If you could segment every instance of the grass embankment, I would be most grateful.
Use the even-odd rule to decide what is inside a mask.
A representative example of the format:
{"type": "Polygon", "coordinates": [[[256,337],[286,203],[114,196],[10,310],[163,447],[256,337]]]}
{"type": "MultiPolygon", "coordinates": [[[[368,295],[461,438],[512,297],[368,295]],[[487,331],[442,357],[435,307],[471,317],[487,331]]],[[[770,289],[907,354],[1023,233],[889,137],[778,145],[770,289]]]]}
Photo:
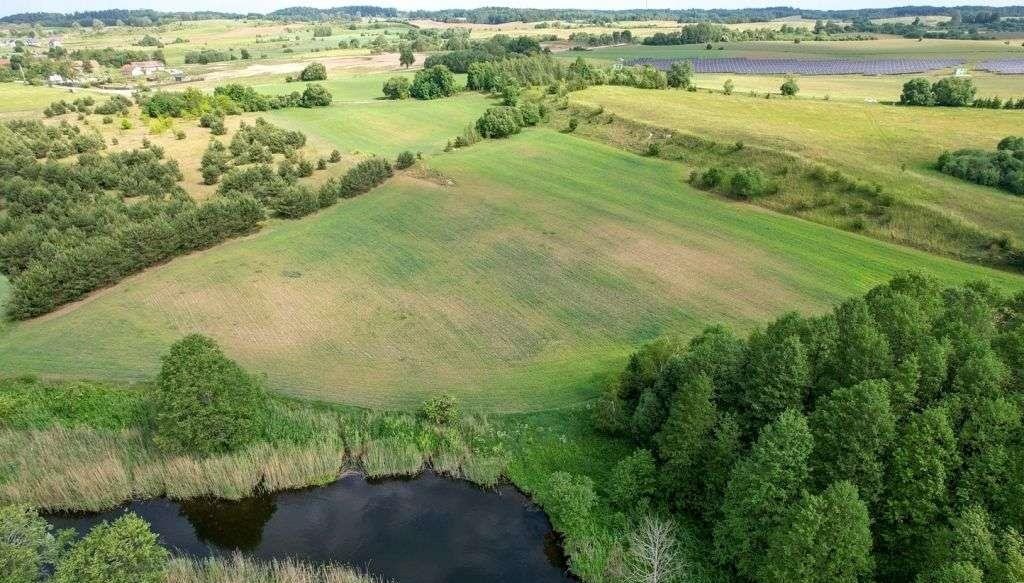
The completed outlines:
{"type": "MultiPolygon", "coordinates": [[[[116,386],[97,383],[52,384],[8,379],[0,383],[0,504],[19,503],[54,510],[101,510],[134,498],[213,496],[238,500],[260,489],[272,491],[329,483],[346,471],[362,470],[372,477],[416,474],[426,463],[439,472],[491,488],[504,475],[530,495],[541,496],[550,488],[550,476],[559,470],[592,479],[599,497],[593,511],[566,536],[574,571],[596,581],[615,545],[621,546],[626,528],[625,518],[608,509],[605,489],[612,466],[631,451],[627,443],[596,433],[586,407],[539,414],[496,416],[465,416],[453,425],[435,425],[409,414],[378,412],[275,397],[272,403],[271,425],[261,443],[234,454],[202,458],[160,455],[147,439],[148,386],[116,386]]],[[[282,574],[301,572],[302,565],[267,566],[235,560],[210,563],[175,561],[167,580],[176,583],[231,580],[279,581],[282,574]],[[247,577],[220,579],[215,574],[242,573],[247,577]]]]}
{"type": "Polygon", "coordinates": [[[266,374],[269,386],[321,399],[375,407],[414,407],[437,391],[451,391],[470,409],[489,411],[539,410],[579,403],[593,397],[604,372],[616,369],[634,346],[665,333],[691,334],[711,320],[744,328],[787,310],[822,311],[843,297],[863,292],[899,270],[919,269],[952,283],[981,278],[1003,288],[1020,288],[1024,278],[960,263],[736,203],[690,188],[680,164],[645,158],[573,136],[532,129],[514,139],[484,143],[430,160],[430,167],[444,179],[398,176],[371,194],[342,203],[303,221],[273,224],[254,236],[172,261],[44,318],[12,324],[0,336],[0,370],[18,374],[133,381],[151,377],[166,346],[184,334],[199,331],[216,339],[228,355],[252,371],[266,374]]]}
{"type": "Polygon", "coordinates": [[[570,96],[571,103],[585,108],[587,121],[578,132],[642,153],[653,140],[668,146],[661,155],[683,162],[687,172],[717,165],[722,167],[759,166],[767,172],[780,193],[756,199],[763,206],[848,230],[859,230],[875,237],[971,261],[998,264],[1001,257],[997,242],[1003,235],[1019,247],[1024,239],[1024,199],[957,180],[932,169],[936,159],[943,150],[970,147],[992,149],[1001,138],[1018,131],[1019,116],[1015,111],[903,107],[685,92],[653,92],[617,87],[596,87],[570,96]],[[807,176],[819,163],[864,184],[861,193],[807,176]],[[652,127],[610,123],[622,118],[652,127]],[[866,192],[878,187],[877,195],[866,192]]]}

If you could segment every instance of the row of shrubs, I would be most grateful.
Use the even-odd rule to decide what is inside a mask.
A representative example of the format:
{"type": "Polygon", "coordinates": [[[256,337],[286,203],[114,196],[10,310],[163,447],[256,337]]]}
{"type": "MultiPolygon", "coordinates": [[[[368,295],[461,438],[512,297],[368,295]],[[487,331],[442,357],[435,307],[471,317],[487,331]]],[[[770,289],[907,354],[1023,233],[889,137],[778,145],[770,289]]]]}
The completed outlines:
{"type": "Polygon", "coordinates": [[[733,169],[728,169],[717,166],[713,166],[702,172],[695,171],[690,174],[690,183],[698,187],[707,190],[723,191],[736,198],[745,200],[771,193],[774,187],[762,171],[755,167],[741,167],[733,169]]]}
{"type": "MultiPolygon", "coordinates": [[[[374,157],[362,161],[346,172],[342,177],[329,180],[316,191],[297,181],[299,174],[276,171],[268,164],[263,163],[251,166],[230,168],[224,175],[218,190],[219,195],[228,199],[241,199],[252,197],[268,208],[277,216],[284,218],[299,218],[335,204],[339,199],[351,198],[369,191],[393,175],[392,165],[384,158],[374,157]]],[[[413,154],[403,153],[400,166],[404,168],[413,163],[407,161],[413,154]]]]}
{"type": "Polygon", "coordinates": [[[284,95],[265,95],[257,93],[254,89],[238,84],[231,84],[215,88],[214,92],[211,96],[195,88],[189,88],[182,92],[157,91],[151,95],[138,98],[143,113],[153,118],[190,116],[197,117],[210,113],[218,115],[236,115],[243,112],[264,111],[296,107],[311,108],[329,106],[332,101],[332,95],[323,85],[310,82],[302,92],[295,91],[284,95]]]}

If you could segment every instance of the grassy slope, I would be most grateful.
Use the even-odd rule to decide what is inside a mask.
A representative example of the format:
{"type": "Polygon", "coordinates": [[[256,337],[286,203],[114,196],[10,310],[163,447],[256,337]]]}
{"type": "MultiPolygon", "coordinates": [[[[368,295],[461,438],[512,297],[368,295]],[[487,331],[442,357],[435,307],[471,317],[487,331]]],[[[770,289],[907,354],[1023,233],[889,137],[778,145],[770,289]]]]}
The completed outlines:
{"type": "Polygon", "coordinates": [[[752,98],[748,96],[677,92],[647,92],[621,87],[596,87],[572,96],[579,102],[603,106],[609,111],[634,120],[730,142],[736,140],[792,152],[812,161],[824,161],[861,179],[880,184],[888,191],[949,212],[988,231],[1009,233],[1024,239],[1024,200],[995,189],[982,187],[941,174],[930,167],[943,150],[971,147],[993,149],[1002,137],[1020,132],[1021,115],[1017,111],[933,108],[906,108],[873,104],[841,103],[806,100],[752,98]]]}
{"type": "Polygon", "coordinates": [[[456,183],[450,187],[402,176],[374,192],[298,222],[278,223],[256,236],[176,260],[120,284],[82,304],[38,320],[14,325],[0,338],[0,371],[121,379],[152,375],[167,344],[186,332],[209,333],[249,369],[266,373],[273,387],[328,399],[373,406],[413,406],[431,392],[449,388],[473,408],[507,411],[563,406],[593,396],[597,373],[612,369],[635,344],[669,331],[691,333],[713,320],[746,326],[788,309],[814,310],[866,289],[899,269],[922,268],[948,281],[982,277],[1006,287],[1021,287],[1022,278],[933,257],[699,193],[684,185],[682,171],[676,164],[640,158],[598,144],[544,130],[532,130],[512,140],[486,143],[434,159],[433,166],[456,183]]]}

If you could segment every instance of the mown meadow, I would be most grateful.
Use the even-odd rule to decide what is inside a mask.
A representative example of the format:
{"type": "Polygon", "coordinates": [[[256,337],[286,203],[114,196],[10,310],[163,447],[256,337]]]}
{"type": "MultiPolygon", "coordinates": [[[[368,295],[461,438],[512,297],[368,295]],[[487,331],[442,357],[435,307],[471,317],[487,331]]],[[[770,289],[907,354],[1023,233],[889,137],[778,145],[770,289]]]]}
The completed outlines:
{"type": "MultiPolygon", "coordinates": [[[[771,156],[791,157],[793,169],[821,164],[841,171],[876,188],[908,208],[893,207],[890,219],[866,230],[875,236],[942,253],[984,262],[988,250],[985,241],[1004,234],[1018,241],[1023,235],[1024,201],[995,189],[983,188],[944,176],[934,168],[935,159],[944,151],[965,148],[992,148],[994,143],[1017,130],[1019,116],[1014,111],[909,107],[758,97],[742,94],[727,95],[696,92],[652,93],[617,87],[595,87],[571,96],[572,102],[625,119],[647,124],[666,132],[706,139],[733,147],[740,156],[745,145],[759,148],[771,156]]],[[[790,188],[791,176],[778,175],[779,195],[764,198],[766,207],[804,215],[827,224],[844,225],[843,209],[818,212],[818,207],[834,207],[820,200],[824,188],[819,184],[809,192],[790,188]]]]}
{"type": "Polygon", "coordinates": [[[213,337],[244,366],[266,375],[270,386],[295,394],[374,407],[412,407],[439,390],[452,390],[468,407],[493,411],[539,410],[583,402],[594,396],[602,374],[619,365],[633,346],[665,333],[691,334],[709,320],[722,320],[746,328],[761,319],[791,309],[822,310],[843,296],[864,290],[899,270],[922,269],[952,283],[981,277],[1009,290],[1022,284],[1019,276],[952,261],[737,203],[688,187],[685,168],[549,130],[532,130],[511,140],[487,142],[430,159],[427,171],[415,168],[366,196],[345,202],[302,221],[273,223],[259,234],[169,262],[45,317],[11,325],[0,340],[0,367],[13,373],[137,381],[153,373],[157,355],[179,335],[198,331],[213,337]],[[629,176],[628,183],[607,179],[629,176]]]}

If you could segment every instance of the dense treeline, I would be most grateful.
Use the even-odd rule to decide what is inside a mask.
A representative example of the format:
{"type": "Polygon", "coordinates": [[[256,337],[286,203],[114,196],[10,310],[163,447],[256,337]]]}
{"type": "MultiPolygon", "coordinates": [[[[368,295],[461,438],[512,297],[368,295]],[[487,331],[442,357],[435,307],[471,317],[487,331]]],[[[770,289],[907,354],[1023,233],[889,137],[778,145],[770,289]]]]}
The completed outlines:
{"type": "Polygon", "coordinates": [[[392,18],[397,17],[397,11],[393,8],[370,6],[346,6],[322,9],[296,6],[277,10],[266,14],[252,13],[246,14],[208,11],[186,12],[164,12],[147,9],[116,9],[67,13],[22,13],[10,15],[0,18],[0,22],[11,24],[39,24],[50,27],[83,26],[92,26],[96,21],[108,26],[120,24],[131,26],[150,26],[180,21],[189,21],[223,19],[237,20],[250,19],[294,20],[319,20],[352,19],[361,17],[392,18]]]}
{"type": "Polygon", "coordinates": [[[449,51],[428,56],[423,64],[427,68],[442,64],[454,73],[466,73],[471,65],[476,62],[499,60],[509,57],[534,55],[541,52],[541,47],[536,38],[526,36],[512,37],[500,34],[483,41],[471,41],[466,38],[466,44],[454,44],[449,46],[460,47],[449,51]]]}
{"type": "Polygon", "coordinates": [[[1006,296],[982,282],[949,289],[924,276],[906,273],[815,318],[790,313],[742,338],[720,325],[708,328],[687,343],[663,339],[639,349],[601,401],[596,419],[603,429],[632,438],[640,449],[612,473],[628,484],[615,486],[622,506],[634,512],[653,507],[667,510],[697,524],[726,580],[767,582],[856,581],[980,582],[1007,583],[1024,578],[1024,540],[1018,530],[1024,522],[1024,295],[1006,296]],[[654,467],[635,463],[653,452],[654,467]]]}
{"type": "Polygon", "coordinates": [[[973,149],[965,149],[941,154],[937,162],[937,168],[941,171],[959,178],[987,186],[997,187],[1018,195],[1024,195],[1024,137],[1010,136],[1000,141],[995,152],[973,149]]]}
{"type": "Polygon", "coordinates": [[[146,267],[189,251],[203,248],[254,229],[263,216],[263,209],[251,198],[217,200],[198,206],[177,184],[183,178],[176,162],[163,159],[163,151],[155,146],[104,155],[102,138],[69,125],[45,126],[39,122],[13,121],[0,125],[0,195],[7,212],[0,220],[0,271],[11,279],[12,290],[7,307],[9,316],[21,319],[42,314],[146,267]],[[77,160],[67,163],[55,160],[78,154],[77,160]]]}

